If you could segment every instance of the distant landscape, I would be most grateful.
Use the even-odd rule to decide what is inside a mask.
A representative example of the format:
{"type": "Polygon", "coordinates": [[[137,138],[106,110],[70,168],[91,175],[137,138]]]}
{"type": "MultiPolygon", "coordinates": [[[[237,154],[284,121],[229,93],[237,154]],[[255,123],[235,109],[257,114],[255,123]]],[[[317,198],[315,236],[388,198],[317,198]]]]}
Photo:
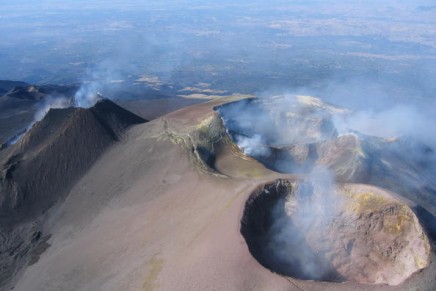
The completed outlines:
{"type": "Polygon", "coordinates": [[[356,81],[370,87],[354,94],[382,94],[403,98],[431,98],[435,90],[436,38],[436,8],[431,1],[404,1],[399,4],[395,1],[365,1],[358,3],[335,1],[276,1],[186,1],[146,1],[148,3],[115,1],[18,1],[0,5],[0,32],[2,39],[0,46],[0,79],[17,80],[40,84],[60,84],[99,81],[106,88],[120,88],[140,84],[177,94],[172,88],[183,88],[205,83],[215,90],[243,93],[262,93],[270,91],[311,91],[325,96],[332,95],[331,84],[339,84],[337,91],[356,81]]]}

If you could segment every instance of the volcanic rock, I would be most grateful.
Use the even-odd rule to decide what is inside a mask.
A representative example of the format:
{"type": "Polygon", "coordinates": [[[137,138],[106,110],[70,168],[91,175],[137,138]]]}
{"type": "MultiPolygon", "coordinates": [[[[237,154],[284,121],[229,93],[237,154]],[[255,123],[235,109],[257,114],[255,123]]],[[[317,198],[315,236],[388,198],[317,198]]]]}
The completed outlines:
{"type": "Polygon", "coordinates": [[[265,266],[273,271],[288,276],[304,279],[339,282],[350,281],[361,283],[399,285],[411,275],[429,264],[430,247],[429,242],[416,216],[406,204],[395,198],[391,194],[376,187],[358,184],[345,184],[339,186],[331,192],[325,190],[325,186],[313,183],[279,180],[255,191],[247,202],[242,221],[241,231],[245,238],[252,254],[265,266]]]}
{"type": "Polygon", "coordinates": [[[436,193],[436,159],[435,150],[427,145],[417,142],[412,138],[407,136],[394,139],[386,139],[381,137],[364,135],[358,132],[352,132],[338,133],[334,123],[334,119],[351,113],[350,111],[323,102],[317,98],[302,96],[291,97],[285,96],[279,96],[267,99],[255,99],[232,102],[215,108],[221,117],[230,137],[241,149],[245,154],[254,158],[272,170],[284,173],[310,173],[314,167],[323,166],[331,170],[335,175],[335,179],[341,182],[368,183],[388,189],[404,196],[420,205],[424,205],[431,213],[436,213],[436,207],[431,201],[436,193]],[[240,141],[251,140],[251,148],[243,148],[248,144],[240,141]],[[266,117],[266,122],[257,120],[261,117],[266,117]]]}
{"type": "Polygon", "coordinates": [[[125,129],[134,124],[145,122],[145,120],[122,108],[108,100],[102,100],[89,110],[81,108],[51,109],[41,121],[36,123],[22,138],[18,143],[2,155],[3,173],[0,186],[0,207],[3,215],[27,205],[29,208],[40,209],[34,205],[42,203],[48,205],[52,204],[58,193],[64,192],[66,187],[86,170],[110,144],[121,137],[125,129]],[[40,195],[44,195],[45,199],[39,199],[40,195]]]}
{"type": "MultiPolygon", "coordinates": [[[[397,286],[358,284],[348,253],[365,262],[359,255],[368,246],[377,246],[379,232],[369,229],[369,237],[376,238],[375,242],[366,242],[362,234],[357,234],[362,244],[348,240],[333,241],[325,229],[319,234],[310,231],[310,227],[294,227],[293,236],[301,238],[298,229],[306,230],[310,235],[305,250],[310,251],[313,246],[326,253],[326,261],[322,256],[312,261],[322,266],[338,266],[317,279],[335,281],[321,283],[316,281],[295,279],[298,274],[289,274],[294,278],[272,272],[253,257],[252,244],[241,235],[241,215],[254,190],[268,189],[271,194],[258,196],[264,198],[258,211],[252,212],[267,218],[268,210],[281,211],[283,219],[297,222],[299,210],[304,201],[327,202],[319,197],[342,197],[343,200],[330,199],[329,206],[338,201],[336,208],[345,212],[323,217],[344,219],[358,213],[359,205],[368,206],[352,201],[366,201],[366,193],[380,194],[376,189],[365,188],[363,192],[351,185],[354,195],[340,194],[333,191],[333,195],[318,195],[319,191],[309,191],[299,199],[284,199],[280,207],[272,197],[277,193],[290,193],[285,191],[275,191],[276,182],[269,188],[264,186],[267,181],[290,181],[299,185],[310,185],[304,172],[297,175],[280,173],[268,169],[255,159],[244,154],[228,135],[222,121],[213,108],[235,98],[212,101],[179,110],[150,122],[132,127],[121,134],[122,142],[112,143],[72,187],[67,198],[47,212],[43,229],[14,227],[16,233],[5,237],[12,241],[24,241],[24,248],[15,245],[7,250],[15,257],[31,252],[30,267],[25,268],[5,289],[24,290],[211,290],[254,290],[259,289],[296,291],[301,290],[345,291],[352,290],[434,290],[436,269],[434,247],[431,262],[426,256],[419,257],[430,263],[423,269],[412,265],[417,271],[397,286]],[[317,239],[326,232],[325,239],[327,243],[317,239]],[[32,241],[38,245],[27,249],[32,241]],[[330,258],[342,259],[337,262],[330,258]]],[[[386,220],[386,225],[397,225],[387,218],[391,206],[403,206],[404,202],[383,197],[384,203],[371,210],[378,219],[366,219],[371,213],[362,212],[362,229],[368,228],[368,224],[386,220]]],[[[362,143],[363,138],[345,139],[341,142],[352,151],[358,145],[367,158],[375,155],[383,143],[374,142],[362,143]]],[[[292,154],[303,160],[312,156],[317,162],[318,141],[312,138],[309,142],[316,152],[302,145],[290,145],[292,154]]],[[[390,280],[388,284],[396,284],[394,276],[396,270],[387,258],[377,266],[367,260],[365,266],[378,270],[390,280]]],[[[404,228],[405,237],[415,242],[421,241],[408,235],[414,233],[408,226],[417,224],[407,209],[406,215],[410,218],[404,228]]],[[[348,238],[353,230],[345,227],[346,234],[342,235],[335,223],[330,223],[340,238],[348,238]]],[[[421,210],[416,212],[419,218],[434,218],[434,214],[421,210]]],[[[368,281],[377,280],[375,273],[361,272],[368,281]]],[[[319,227],[318,223],[337,220],[313,218],[314,226],[319,227]]],[[[401,217],[400,207],[393,209],[393,218],[401,217]]],[[[395,262],[411,262],[400,253],[395,262]]],[[[243,216],[259,218],[259,226],[268,229],[259,216],[243,216]]],[[[306,102],[318,107],[316,100],[306,98],[306,102]]],[[[421,248],[417,243],[416,254],[422,255],[421,248]]],[[[400,273],[400,280],[408,276],[408,272],[400,273]]],[[[370,166],[375,160],[363,158],[370,166]]],[[[5,277],[12,277],[11,272],[5,272],[5,277]]],[[[10,153],[15,146],[3,151],[10,153]]],[[[380,242],[381,250],[387,248],[380,242]]],[[[289,146],[277,143],[277,147],[289,146]]],[[[405,253],[412,254],[415,250],[410,250],[405,253]]],[[[420,234],[418,227],[414,234],[420,234]]]]}
{"type": "Polygon", "coordinates": [[[51,109],[42,120],[38,122],[14,145],[0,153],[1,172],[0,177],[0,236],[4,237],[1,248],[18,250],[8,254],[2,251],[0,261],[3,276],[0,281],[4,281],[14,272],[18,269],[19,263],[11,264],[10,257],[18,251],[20,260],[25,260],[28,255],[32,239],[29,235],[38,230],[38,223],[26,224],[30,221],[38,221],[43,214],[56,203],[64,198],[70,188],[88,169],[110,145],[122,138],[126,129],[132,125],[145,122],[145,120],[122,108],[108,100],[102,100],[90,109],[77,108],[51,109]]]}

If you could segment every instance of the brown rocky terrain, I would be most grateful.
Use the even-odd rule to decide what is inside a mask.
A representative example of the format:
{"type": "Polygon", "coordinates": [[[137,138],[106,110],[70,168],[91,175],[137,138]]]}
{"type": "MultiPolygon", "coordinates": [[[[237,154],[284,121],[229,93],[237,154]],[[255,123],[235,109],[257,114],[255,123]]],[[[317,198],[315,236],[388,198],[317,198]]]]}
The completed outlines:
{"type": "Polygon", "coordinates": [[[241,231],[247,241],[251,252],[263,265],[280,274],[305,279],[338,282],[352,281],[360,283],[398,285],[415,272],[427,266],[430,261],[430,247],[427,237],[413,211],[404,203],[395,198],[391,194],[373,186],[350,184],[341,185],[331,190],[326,191],[325,184],[278,180],[254,192],[247,202],[242,220],[241,231]]]}
{"type": "MultiPolygon", "coordinates": [[[[57,133],[69,128],[68,118],[57,117],[55,110],[46,117],[60,121],[47,123],[42,131],[47,137],[35,140],[29,137],[34,128],[18,143],[0,153],[4,166],[16,152],[31,161],[42,154],[53,163],[46,165],[17,163],[18,168],[37,186],[45,182],[32,180],[31,176],[47,167],[45,179],[52,179],[56,188],[65,175],[57,174],[66,162],[72,165],[88,165],[87,169],[55,194],[65,198],[53,200],[39,219],[25,216],[28,223],[15,226],[3,240],[2,246],[11,241],[39,241],[38,247],[28,247],[25,253],[20,246],[11,256],[8,248],[0,253],[16,266],[21,254],[29,254],[20,266],[8,275],[11,280],[2,288],[20,290],[316,290],[435,290],[436,270],[434,248],[434,234],[429,226],[435,214],[431,205],[418,204],[419,199],[411,200],[374,186],[340,183],[331,194],[342,198],[333,213],[331,227],[319,233],[307,228],[307,245],[326,254],[326,262],[334,266],[335,273],[317,279],[323,283],[294,274],[283,274],[263,266],[264,262],[257,258],[243,229],[247,201],[272,181],[283,180],[301,184],[308,179],[307,172],[279,173],[244,153],[235,145],[219,114],[213,110],[232,99],[224,99],[196,105],[169,114],[150,122],[124,127],[113,126],[111,114],[105,109],[98,114],[82,109],[69,109],[64,112],[71,116],[81,115],[73,124],[90,119],[94,125],[70,133],[78,138],[72,145],[62,144],[63,151],[56,150],[57,133]],[[98,157],[89,163],[79,154],[66,153],[88,153],[80,148],[83,142],[91,152],[96,151],[98,157]],[[82,137],[82,130],[89,133],[90,142],[82,137]],[[92,135],[100,136],[101,148],[92,135]],[[31,234],[25,238],[19,237],[21,233],[31,234]],[[349,222],[361,228],[348,227],[349,222]]],[[[324,152],[350,152],[350,157],[356,157],[355,147],[361,143],[360,139],[345,138],[324,152]]],[[[300,204],[290,198],[284,212],[293,220],[300,204]]],[[[332,160],[351,169],[360,162],[353,163],[339,153],[332,160]]],[[[328,142],[329,135],[311,139],[309,143],[328,142]]],[[[297,149],[292,152],[307,156],[309,151],[297,149]]],[[[313,201],[324,202],[314,190],[313,201]]],[[[377,176],[365,176],[366,181],[375,181],[377,176]]],[[[361,149],[367,155],[380,149],[374,146],[371,152],[361,149]]],[[[312,216],[315,225],[324,221],[312,216]]],[[[6,203],[13,213],[19,213],[19,208],[15,209],[6,203]]],[[[379,171],[389,171],[389,168],[378,166],[379,171]]],[[[30,208],[44,202],[28,203],[30,208]]],[[[50,197],[41,191],[38,198],[50,197]]],[[[389,181],[396,176],[390,172],[389,181]]]]}
{"type": "MultiPolygon", "coordinates": [[[[436,174],[432,170],[433,148],[407,137],[393,138],[389,139],[366,135],[356,132],[338,133],[333,125],[333,117],[348,114],[349,110],[322,103],[319,99],[306,96],[299,96],[297,101],[290,102],[283,96],[278,96],[268,100],[258,99],[245,100],[246,108],[255,107],[251,111],[270,120],[258,127],[259,132],[266,138],[254,145],[267,149],[268,154],[259,155],[255,153],[250,155],[270,169],[284,173],[308,173],[315,167],[323,166],[329,168],[334,174],[336,180],[343,182],[368,183],[382,187],[398,193],[422,206],[432,213],[436,212],[435,204],[431,200],[436,191],[436,174]],[[408,155],[403,153],[414,153],[408,155]]],[[[253,128],[246,128],[235,121],[238,115],[237,111],[233,111],[232,107],[238,108],[238,101],[216,108],[224,122],[231,139],[237,143],[240,136],[253,136],[253,128]]]]}

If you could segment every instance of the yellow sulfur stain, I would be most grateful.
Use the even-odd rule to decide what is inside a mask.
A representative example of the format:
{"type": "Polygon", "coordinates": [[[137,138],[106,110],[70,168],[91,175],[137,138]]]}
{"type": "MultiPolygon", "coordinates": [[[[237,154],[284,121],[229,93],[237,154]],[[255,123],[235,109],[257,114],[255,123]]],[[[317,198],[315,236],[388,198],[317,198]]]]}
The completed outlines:
{"type": "Polygon", "coordinates": [[[202,121],[196,126],[198,130],[199,129],[207,130],[210,125],[215,117],[216,116],[211,116],[207,118],[202,121]]]}
{"type": "Polygon", "coordinates": [[[424,268],[427,265],[425,260],[424,260],[420,257],[418,256],[416,256],[414,257],[416,266],[420,269],[424,268]]]}
{"type": "Polygon", "coordinates": [[[353,210],[357,213],[369,212],[380,208],[382,205],[387,203],[388,201],[382,197],[378,196],[371,192],[359,193],[357,193],[349,191],[345,191],[345,194],[352,199],[352,206],[353,210]]]}
{"type": "Polygon", "coordinates": [[[158,258],[156,254],[147,262],[148,271],[147,275],[146,275],[142,289],[144,291],[150,291],[154,289],[155,285],[155,281],[157,278],[161,270],[162,270],[163,260],[158,258]]]}

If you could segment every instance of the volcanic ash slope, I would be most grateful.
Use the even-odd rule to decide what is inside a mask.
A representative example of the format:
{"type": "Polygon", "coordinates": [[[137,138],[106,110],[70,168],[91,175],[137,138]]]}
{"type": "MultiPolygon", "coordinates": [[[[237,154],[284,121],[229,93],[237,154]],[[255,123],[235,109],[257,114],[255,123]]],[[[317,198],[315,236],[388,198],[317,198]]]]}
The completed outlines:
{"type": "Polygon", "coordinates": [[[0,283],[4,283],[10,279],[29,258],[33,249],[37,249],[39,239],[48,233],[43,232],[41,222],[47,211],[58,202],[62,201],[71,187],[89,168],[110,145],[122,138],[126,129],[132,125],[146,121],[125,110],[109,100],[102,100],[90,109],[77,108],[57,109],[51,109],[47,114],[44,119],[37,123],[14,145],[0,152],[1,171],[0,176],[0,226],[1,242],[0,263],[3,270],[0,277],[0,283]]]}
{"type": "Polygon", "coordinates": [[[421,290],[432,290],[435,286],[435,267],[433,262],[421,272],[414,274],[405,282],[397,286],[375,285],[361,285],[351,282],[339,283],[325,283],[299,280],[279,275],[262,266],[251,254],[240,231],[242,217],[246,201],[257,187],[270,181],[282,178],[293,180],[301,179],[303,174],[296,175],[277,172],[266,168],[259,161],[243,154],[231,141],[218,114],[213,109],[229,99],[222,101],[217,100],[183,109],[147,123],[132,126],[107,147],[78,181],[73,183],[66,199],[48,212],[42,232],[52,236],[45,241],[48,246],[32,264],[26,268],[13,286],[15,290],[260,290],[406,290],[414,288],[421,290]]]}

